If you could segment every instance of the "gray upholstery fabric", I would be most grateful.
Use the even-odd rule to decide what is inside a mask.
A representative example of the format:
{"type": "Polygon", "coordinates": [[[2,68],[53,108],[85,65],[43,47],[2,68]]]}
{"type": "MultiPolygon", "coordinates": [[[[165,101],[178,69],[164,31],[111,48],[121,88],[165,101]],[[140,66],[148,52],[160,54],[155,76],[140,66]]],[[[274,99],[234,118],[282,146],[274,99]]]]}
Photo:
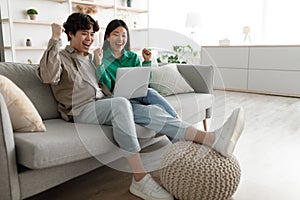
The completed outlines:
{"type": "Polygon", "coordinates": [[[175,63],[169,64],[159,67],[153,67],[152,70],[152,76],[149,86],[159,92],[162,96],[167,96],[177,94],[187,93],[194,92],[194,90],[186,81],[178,70],[177,65],[175,63]]]}
{"type": "Polygon", "coordinates": [[[3,97],[1,93],[0,94],[0,150],[0,188],[0,199],[20,199],[20,191],[18,178],[16,162],[15,149],[14,150],[15,145],[13,137],[13,132],[10,120],[8,111],[3,97]]]}
{"type": "MultiPolygon", "coordinates": [[[[53,119],[51,120],[46,120],[45,125],[48,131],[37,133],[38,132],[30,133],[15,133],[15,139],[17,154],[17,158],[19,163],[31,169],[38,169],[56,166],[88,158],[94,155],[98,155],[117,150],[112,134],[112,126],[103,126],[87,124],[82,124],[68,123],[61,119],[53,119]]],[[[146,138],[151,138],[155,136],[155,132],[145,128],[140,127],[138,133],[138,137],[146,138]]],[[[111,158],[109,159],[113,160],[115,159],[111,158]]]]}
{"type": "MultiPolygon", "coordinates": [[[[28,170],[23,172],[19,174],[21,193],[22,199],[26,198],[39,193],[43,191],[65,182],[73,178],[81,175],[91,171],[103,165],[99,161],[94,158],[90,158],[82,160],[54,167],[36,170],[28,170]]],[[[0,199],[3,200],[3,198],[0,199]]],[[[1,198],[1,193],[0,196],[1,198]]]]}
{"type": "MultiPolygon", "coordinates": [[[[66,122],[61,119],[57,109],[57,103],[52,94],[50,86],[41,83],[35,73],[37,65],[13,63],[0,63],[0,74],[5,76],[12,80],[16,85],[22,89],[32,102],[43,119],[48,131],[41,133],[13,133],[7,108],[1,94],[0,95],[0,200],[22,199],[33,195],[94,169],[102,164],[94,159],[91,155],[97,155],[108,158],[105,162],[119,158],[115,153],[118,153],[110,142],[112,139],[112,128],[109,126],[101,126],[105,134],[101,133],[98,125],[76,124],[66,122]],[[18,163],[28,167],[26,171],[17,171],[18,163]]],[[[211,111],[213,68],[208,66],[199,66],[179,65],[178,68],[182,75],[195,90],[196,94],[183,94],[167,97],[167,99],[175,108],[179,112],[183,119],[191,123],[195,123],[210,116],[211,111]]],[[[160,139],[158,138],[153,139],[155,133],[143,127],[136,126],[141,146],[143,148],[150,145],[154,146],[160,141],[165,140],[170,141],[165,138],[160,139]]]]}
{"type": "Polygon", "coordinates": [[[181,74],[187,81],[197,93],[212,93],[213,87],[213,75],[214,73],[213,66],[207,65],[177,65],[178,69],[181,74]]]}
{"type": "MultiPolygon", "coordinates": [[[[195,91],[197,93],[207,93],[212,94],[213,92],[213,86],[214,70],[213,66],[209,65],[177,65],[178,69],[182,75],[192,87],[195,91]]],[[[212,115],[212,106],[205,110],[206,111],[203,119],[206,118],[210,118],[212,115]]]]}
{"type": "Polygon", "coordinates": [[[213,102],[213,97],[211,94],[191,93],[184,93],[186,94],[181,94],[173,95],[165,97],[167,100],[175,109],[184,121],[194,124],[205,118],[205,113],[206,109],[210,108],[213,102]]]}
{"type": "Polygon", "coordinates": [[[39,65],[31,64],[12,63],[6,62],[0,62],[0,74],[5,76],[11,80],[20,88],[21,88],[36,108],[43,119],[48,119],[59,118],[60,116],[57,110],[57,103],[51,91],[50,86],[42,83],[38,78],[35,71],[38,66],[39,65]]]}

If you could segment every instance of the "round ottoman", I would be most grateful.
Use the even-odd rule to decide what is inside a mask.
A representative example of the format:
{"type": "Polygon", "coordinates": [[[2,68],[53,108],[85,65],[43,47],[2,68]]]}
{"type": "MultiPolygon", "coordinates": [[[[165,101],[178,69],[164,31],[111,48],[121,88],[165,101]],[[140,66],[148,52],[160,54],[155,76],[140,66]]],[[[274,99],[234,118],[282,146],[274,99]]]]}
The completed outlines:
{"type": "Polygon", "coordinates": [[[240,181],[241,170],[238,162],[234,156],[227,158],[218,153],[209,147],[191,142],[182,141],[174,144],[166,151],[162,158],[161,164],[160,177],[162,185],[174,196],[178,199],[183,200],[225,200],[231,197],[236,190],[240,181]]]}

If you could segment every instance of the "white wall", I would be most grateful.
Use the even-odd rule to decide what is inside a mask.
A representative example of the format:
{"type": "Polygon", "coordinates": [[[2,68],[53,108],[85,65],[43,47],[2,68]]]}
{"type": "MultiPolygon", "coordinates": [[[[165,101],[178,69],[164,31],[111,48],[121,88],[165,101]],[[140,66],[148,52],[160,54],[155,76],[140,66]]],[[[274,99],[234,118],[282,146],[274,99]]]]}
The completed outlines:
{"type": "MultiPolygon", "coordinates": [[[[149,0],[150,17],[149,22],[150,28],[156,28],[150,35],[150,41],[149,45],[169,49],[174,45],[182,45],[191,44],[190,37],[190,30],[185,27],[186,16],[189,11],[196,11],[200,13],[201,19],[201,24],[193,38],[200,45],[218,45],[219,40],[225,38],[229,38],[232,44],[243,45],[243,37],[242,28],[247,25],[251,27],[250,35],[253,44],[300,44],[300,28],[299,24],[300,14],[297,9],[300,7],[300,1],[296,0],[195,0],[186,0],[181,3],[181,1],[169,0],[149,0]],[[157,33],[157,29],[163,29],[161,34],[157,33]]],[[[39,15],[39,19],[61,22],[65,21],[68,15],[66,3],[62,4],[45,0],[9,0],[13,11],[13,15],[14,19],[25,18],[24,11],[30,7],[35,7],[40,11],[39,15]]],[[[16,45],[23,45],[26,38],[31,38],[33,45],[45,45],[50,37],[50,27],[40,30],[34,26],[17,25],[14,29],[16,45]]],[[[96,17],[102,25],[106,25],[114,16],[112,10],[100,9],[96,17]]],[[[147,20],[145,16],[139,15],[128,16],[129,20],[133,21],[138,21],[138,26],[142,28],[147,20]]],[[[8,15],[8,10],[6,4],[7,0],[0,0],[0,4],[3,18],[8,15]]],[[[144,47],[144,36],[140,37],[136,36],[134,42],[134,46],[144,47]]],[[[146,5],[143,0],[133,0],[134,6],[143,7],[146,5]]],[[[30,52],[26,52],[35,56],[34,61],[38,61],[42,53],[34,51],[30,52]]],[[[24,51],[18,51],[19,57],[22,57],[22,61],[26,61],[28,57],[24,51]]],[[[110,3],[115,0],[98,0],[104,3],[110,3]]],[[[10,44],[9,37],[5,37],[5,44],[10,44]]],[[[5,35],[9,34],[8,29],[4,30],[5,35]]],[[[67,43],[65,36],[63,44],[67,43]]],[[[115,1],[121,4],[121,0],[115,1]]]]}
{"type": "Polygon", "coordinates": [[[201,19],[201,26],[198,30],[196,40],[202,45],[218,45],[218,40],[225,38],[230,38],[231,44],[242,45],[244,37],[242,30],[244,26],[251,26],[250,35],[252,44],[300,44],[300,28],[299,24],[300,14],[299,9],[300,5],[300,1],[296,0],[208,0],[187,0],[183,1],[165,0],[150,0],[150,7],[151,11],[150,16],[150,27],[155,28],[163,28],[172,30],[188,36],[189,32],[185,26],[186,15],[188,11],[196,11],[200,13],[201,19]]]}

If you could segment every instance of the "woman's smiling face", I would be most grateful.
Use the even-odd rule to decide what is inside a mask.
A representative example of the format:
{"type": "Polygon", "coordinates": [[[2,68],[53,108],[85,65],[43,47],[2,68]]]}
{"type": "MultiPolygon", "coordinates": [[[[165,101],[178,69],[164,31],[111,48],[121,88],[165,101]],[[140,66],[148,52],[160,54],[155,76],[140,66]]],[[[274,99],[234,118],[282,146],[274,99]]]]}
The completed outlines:
{"type": "Polygon", "coordinates": [[[109,41],[111,50],[116,53],[116,52],[120,53],[123,49],[125,46],[127,42],[127,33],[126,29],[122,26],[119,26],[110,33],[108,38],[106,39],[109,41]]]}

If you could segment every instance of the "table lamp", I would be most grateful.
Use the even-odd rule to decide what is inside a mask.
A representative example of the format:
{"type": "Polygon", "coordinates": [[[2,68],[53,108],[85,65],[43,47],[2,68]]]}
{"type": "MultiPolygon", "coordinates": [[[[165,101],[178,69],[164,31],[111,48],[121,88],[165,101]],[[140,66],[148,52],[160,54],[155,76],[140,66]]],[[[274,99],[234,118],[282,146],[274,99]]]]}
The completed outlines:
{"type": "Polygon", "coordinates": [[[188,12],[186,18],[186,22],[185,26],[191,30],[190,36],[193,41],[194,38],[194,34],[196,33],[196,29],[200,26],[200,13],[195,11],[191,12],[188,12]]]}

